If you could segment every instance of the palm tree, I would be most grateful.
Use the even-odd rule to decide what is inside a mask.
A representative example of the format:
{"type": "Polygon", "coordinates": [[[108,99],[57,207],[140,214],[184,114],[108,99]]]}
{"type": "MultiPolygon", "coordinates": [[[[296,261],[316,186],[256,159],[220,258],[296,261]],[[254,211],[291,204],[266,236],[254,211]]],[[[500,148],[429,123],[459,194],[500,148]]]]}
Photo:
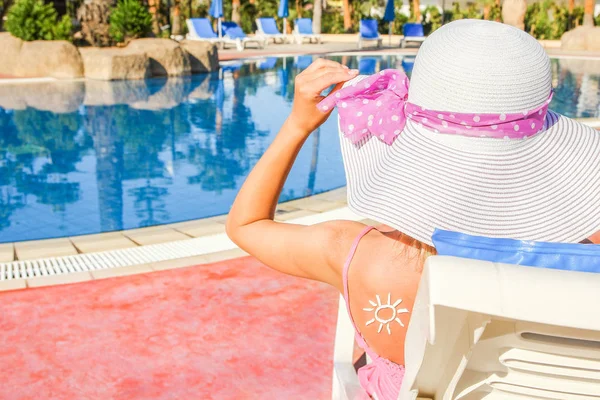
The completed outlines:
{"type": "Polygon", "coordinates": [[[594,20],[593,16],[594,10],[594,5],[595,1],[593,0],[585,0],[584,5],[584,13],[583,26],[594,26],[594,20]]]}
{"type": "Polygon", "coordinates": [[[240,0],[232,0],[232,13],[231,20],[239,25],[241,24],[241,19],[240,6],[241,8],[240,0]]]}
{"type": "Polygon", "coordinates": [[[322,17],[322,11],[323,5],[322,0],[314,0],[313,15],[313,29],[314,33],[319,34],[321,33],[322,17]]]}
{"type": "Polygon", "coordinates": [[[0,30],[2,30],[3,22],[4,22],[4,18],[8,10],[12,4],[12,0],[5,0],[0,2],[0,30]]]}
{"type": "Polygon", "coordinates": [[[413,7],[414,17],[416,22],[421,22],[420,5],[420,1],[418,0],[413,0],[413,7]]]}
{"type": "Polygon", "coordinates": [[[343,9],[344,25],[344,29],[345,31],[349,31],[351,29],[352,25],[352,21],[349,0],[343,0],[343,9]]]}
{"type": "Polygon", "coordinates": [[[501,19],[501,0],[496,0],[496,6],[498,11],[496,15],[495,20],[497,22],[502,22],[501,19]]]}
{"type": "Polygon", "coordinates": [[[171,33],[174,35],[180,35],[181,33],[180,4],[180,0],[173,0],[172,6],[171,9],[171,33]]]}
{"type": "Polygon", "coordinates": [[[160,0],[148,0],[149,11],[152,16],[152,31],[155,35],[159,35],[160,33],[160,27],[158,19],[159,18],[158,11],[160,0]]]}

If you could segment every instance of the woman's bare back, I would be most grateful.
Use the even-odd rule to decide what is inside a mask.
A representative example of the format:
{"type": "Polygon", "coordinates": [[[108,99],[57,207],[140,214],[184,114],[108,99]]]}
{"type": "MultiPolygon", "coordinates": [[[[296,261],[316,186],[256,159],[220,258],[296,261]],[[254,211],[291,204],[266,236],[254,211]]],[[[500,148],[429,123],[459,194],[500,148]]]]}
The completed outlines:
{"type": "Polygon", "coordinates": [[[379,355],[400,365],[404,365],[404,341],[422,271],[423,255],[419,249],[412,247],[410,241],[396,231],[383,232],[376,230],[372,230],[361,239],[349,266],[348,277],[350,310],[357,328],[371,349],[379,355]]]}

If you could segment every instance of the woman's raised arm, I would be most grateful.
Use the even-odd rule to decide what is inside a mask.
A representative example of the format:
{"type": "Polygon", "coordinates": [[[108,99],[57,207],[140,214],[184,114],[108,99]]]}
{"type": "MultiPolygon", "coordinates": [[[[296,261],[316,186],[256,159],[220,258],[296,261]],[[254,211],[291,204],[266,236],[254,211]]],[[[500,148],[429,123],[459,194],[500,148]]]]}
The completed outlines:
{"type": "Polygon", "coordinates": [[[319,59],[295,78],[295,95],[292,111],[273,142],[251,172],[239,192],[229,214],[226,227],[228,236],[241,248],[276,270],[289,274],[322,281],[337,285],[338,278],[336,272],[330,267],[339,261],[336,252],[336,243],[344,242],[341,237],[346,232],[352,234],[362,226],[358,223],[339,221],[308,226],[278,223],[273,220],[278,198],[288,174],[301,148],[308,136],[328,118],[330,113],[324,114],[315,107],[323,98],[321,92],[332,85],[336,85],[335,90],[339,89],[344,82],[357,76],[358,72],[333,61],[323,59],[319,59]]]}

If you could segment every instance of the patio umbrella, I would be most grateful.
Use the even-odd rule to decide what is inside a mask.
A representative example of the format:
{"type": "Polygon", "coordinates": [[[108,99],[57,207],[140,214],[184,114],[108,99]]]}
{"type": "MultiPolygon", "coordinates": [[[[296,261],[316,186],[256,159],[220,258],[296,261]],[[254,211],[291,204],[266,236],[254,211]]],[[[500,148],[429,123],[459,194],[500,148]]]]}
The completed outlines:
{"type": "Polygon", "coordinates": [[[222,34],[221,24],[221,20],[223,16],[223,5],[222,0],[212,0],[211,5],[209,12],[210,16],[218,19],[218,37],[221,38],[222,34]]]}
{"type": "Polygon", "coordinates": [[[280,0],[278,11],[278,16],[283,19],[283,34],[287,36],[287,18],[289,15],[289,13],[288,0],[280,0]]]}
{"type": "Polygon", "coordinates": [[[223,73],[219,71],[219,79],[218,79],[215,91],[215,101],[217,107],[215,117],[215,130],[218,135],[222,132],[223,115],[224,101],[225,94],[224,96],[224,90],[223,73]]]}
{"type": "Polygon", "coordinates": [[[389,30],[389,45],[391,45],[392,24],[395,19],[395,9],[394,0],[387,0],[385,12],[383,19],[383,20],[388,22],[389,30]]]}

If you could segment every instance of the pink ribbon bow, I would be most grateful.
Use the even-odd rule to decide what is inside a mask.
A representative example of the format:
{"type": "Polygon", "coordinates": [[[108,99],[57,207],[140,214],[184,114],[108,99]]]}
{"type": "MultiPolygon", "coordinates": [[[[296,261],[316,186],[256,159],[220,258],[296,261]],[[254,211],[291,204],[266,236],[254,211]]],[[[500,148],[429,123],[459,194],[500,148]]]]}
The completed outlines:
{"type": "Polygon", "coordinates": [[[404,109],[408,95],[409,81],[405,73],[401,71],[388,69],[382,71],[359,82],[354,82],[322,100],[317,106],[322,112],[328,112],[337,105],[340,118],[340,127],[345,137],[356,143],[371,135],[375,136],[387,144],[392,144],[394,140],[402,131],[406,122],[406,118],[404,109]]]}
{"type": "Polygon", "coordinates": [[[552,90],[545,102],[537,107],[514,113],[464,113],[430,110],[407,101],[409,85],[408,77],[402,71],[389,69],[380,72],[361,81],[354,81],[348,86],[322,100],[317,106],[322,112],[327,112],[337,105],[340,118],[340,128],[345,137],[356,143],[371,135],[390,145],[405,127],[407,119],[436,133],[455,134],[464,136],[512,139],[523,139],[543,131],[548,107],[552,97],[552,90]]]}

